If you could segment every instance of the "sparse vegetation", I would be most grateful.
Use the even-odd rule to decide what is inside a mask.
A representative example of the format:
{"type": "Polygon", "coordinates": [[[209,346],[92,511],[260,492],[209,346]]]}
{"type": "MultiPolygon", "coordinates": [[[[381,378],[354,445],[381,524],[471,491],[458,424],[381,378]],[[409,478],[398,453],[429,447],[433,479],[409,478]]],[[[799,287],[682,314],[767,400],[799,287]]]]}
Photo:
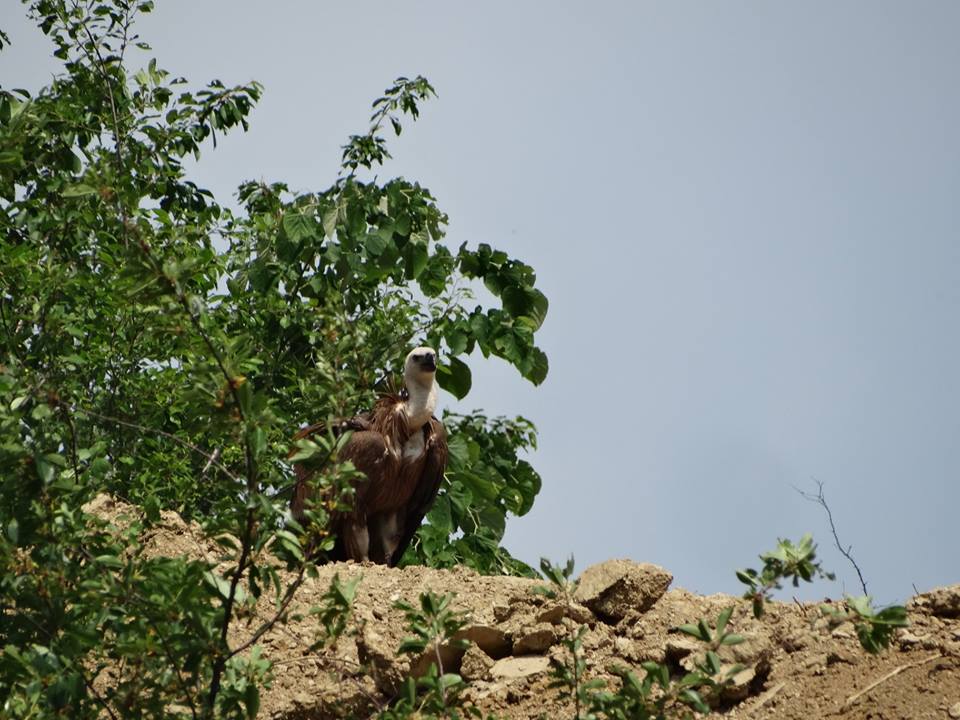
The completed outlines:
{"type": "Polygon", "coordinates": [[[790,580],[795,588],[802,581],[811,582],[817,577],[824,577],[833,580],[834,574],[823,571],[816,559],[816,547],[810,534],[805,534],[797,545],[786,539],[779,539],[776,549],[759,555],[764,564],[760,571],[750,568],[737,571],[737,578],[748,587],[743,598],[751,600],[754,616],[758,618],[762,616],[765,602],[769,600],[772,592],[782,588],[783,580],[790,580]]]}
{"type": "Polygon", "coordinates": [[[853,623],[861,646],[869,652],[875,654],[890,646],[895,629],[909,625],[906,608],[902,606],[893,605],[877,610],[873,608],[871,599],[868,595],[858,597],[846,597],[845,602],[845,610],[838,610],[828,605],[822,606],[821,610],[830,620],[831,624],[838,625],[848,621],[853,623]]]}
{"type": "MultiPolygon", "coordinates": [[[[816,548],[811,535],[806,534],[797,545],[788,540],[779,539],[777,549],[759,556],[764,564],[761,572],[751,569],[737,571],[737,578],[748,586],[743,598],[751,600],[755,618],[762,616],[765,602],[769,600],[771,591],[782,588],[782,580],[789,579],[796,588],[801,580],[812,582],[815,577],[825,577],[832,580],[835,576],[831,573],[823,571],[816,559],[816,548]]],[[[849,620],[853,623],[862,647],[870,653],[876,653],[889,646],[894,628],[907,626],[906,608],[894,605],[874,611],[870,596],[846,597],[845,610],[836,610],[827,605],[822,606],[822,611],[835,625],[849,620]]]]}
{"type": "Polygon", "coordinates": [[[403,641],[397,652],[404,654],[432,656],[426,672],[418,678],[408,677],[401,697],[396,704],[382,716],[385,720],[397,720],[414,716],[459,719],[462,712],[470,713],[470,708],[464,708],[458,701],[458,695],[464,688],[464,682],[459,674],[445,671],[441,650],[443,646],[465,649],[469,643],[456,637],[457,632],[463,628],[465,621],[464,615],[451,609],[452,595],[439,596],[429,591],[420,595],[418,608],[400,601],[395,606],[403,612],[413,635],[403,641]]]}
{"type": "MultiPolygon", "coordinates": [[[[583,640],[588,629],[587,625],[571,626],[562,643],[567,652],[565,660],[553,660],[554,687],[563,689],[571,698],[574,708],[574,720],[605,718],[612,720],[638,719],[642,720],[680,716],[689,708],[703,713],[710,713],[710,702],[719,697],[719,693],[743,667],[722,663],[716,652],[721,646],[743,643],[743,637],[728,630],[728,624],[734,608],[728,608],[719,615],[713,628],[703,618],[693,625],[681,625],[676,629],[704,643],[702,659],[698,659],[694,670],[678,675],[666,664],[650,661],[642,663],[645,674],[641,681],[630,669],[615,665],[608,668],[609,672],[619,678],[620,686],[616,691],[607,690],[605,680],[598,678],[585,680],[586,664],[582,650],[583,640]]],[[[535,590],[570,606],[577,583],[573,580],[574,562],[572,556],[562,568],[545,559],[540,560],[543,573],[552,585],[535,590]]]]}
{"type": "MultiPolygon", "coordinates": [[[[462,399],[471,388],[470,353],[498,356],[535,384],[544,381],[549,364],[534,340],[549,307],[531,267],[488,245],[445,244],[446,217],[427,188],[402,178],[381,181],[372,174],[388,156],[386,130],[398,133],[435,92],[425,77],[399,78],[375,102],[368,130],[348,138],[331,186],[315,191],[292,193],[283,182],[243,182],[233,210],[189,178],[186,168],[226,133],[245,128],[263,89],[255,82],[230,87],[217,79],[197,88],[165,71],[136,32],[136,17],[153,9],[150,0],[28,0],[23,4],[63,65],[49,86],[38,91],[0,88],[0,529],[0,636],[7,647],[0,658],[0,697],[6,698],[3,713],[16,717],[253,717],[270,670],[256,643],[278,622],[332,541],[327,522],[357,472],[336,462],[337,439],[318,435],[290,450],[290,439],[300,425],[352,414],[370,405],[412,343],[427,342],[442,351],[438,384],[462,399]],[[203,559],[146,558],[142,539],[168,509],[199,523],[218,550],[203,559]],[[287,516],[293,460],[321,467],[315,481],[327,487],[301,527],[287,516]],[[119,538],[84,510],[102,492],[133,503],[141,513],[119,538]],[[235,644],[231,632],[267,594],[277,609],[247,643],[235,644]],[[496,300],[491,308],[474,301],[470,287],[482,282],[496,300]]],[[[535,444],[535,430],[527,420],[492,419],[478,413],[450,418],[450,471],[422,534],[403,560],[407,563],[464,564],[484,572],[533,572],[501,546],[505,515],[527,513],[539,489],[540,477],[517,453],[535,444]]]]}
{"type": "MultiPolygon", "coordinates": [[[[153,9],[147,0],[34,0],[28,11],[63,62],[62,72],[44,90],[0,89],[0,600],[0,718],[254,718],[277,670],[260,642],[289,620],[295,597],[318,572],[315,560],[332,547],[329,514],[346,506],[357,470],[334,461],[344,437],[318,434],[291,447],[290,436],[306,420],[330,420],[369,405],[413,339],[442,349],[439,384],[460,399],[470,391],[472,351],[501,358],[536,385],[544,380],[549,364],[534,340],[549,308],[531,267],[487,245],[445,245],[446,217],[428,190],[402,177],[386,181],[365,175],[390,156],[384,133],[415,117],[435,90],[424,77],[400,78],[375,101],[368,131],[349,137],[330,187],[296,194],[281,182],[243,182],[234,211],[190,180],[184,167],[224,134],[244,127],[263,90],[258,84],[190,86],[148,58],[135,70],[130,56],[150,49],[135,33],[135,16],[153,9]],[[198,525],[205,552],[163,555],[149,545],[172,511],[198,525]],[[286,513],[293,461],[313,464],[324,489],[299,525],[286,513]],[[107,495],[128,501],[134,511],[110,525],[93,508],[107,495]],[[496,299],[493,308],[475,302],[469,287],[481,281],[496,299]]],[[[446,416],[451,461],[441,494],[402,563],[469,567],[486,574],[536,575],[501,545],[507,515],[529,512],[542,482],[522,451],[536,447],[536,428],[526,419],[491,418],[479,412],[446,416]]],[[[612,689],[587,665],[587,626],[566,618],[551,678],[581,718],[663,718],[710,710],[741,668],[720,658],[724,648],[741,642],[728,610],[674,629],[699,641],[691,670],[651,660],[605,668],[620,684],[612,689]]],[[[396,651],[416,659],[433,654],[425,672],[377,711],[383,719],[480,715],[464,695],[468,683],[444,663],[441,647],[457,647],[464,620],[449,596],[425,592],[417,605],[400,605],[412,634],[396,651]]],[[[824,577],[810,536],[760,556],[764,566],[738,572],[757,618],[780,583],[824,577]]],[[[334,577],[309,613],[317,624],[298,660],[327,652],[358,629],[352,610],[360,580],[334,577]]],[[[879,653],[907,623],[903,606],[875,610],[866,596],[822,609],[831,624],[852,622],[863,648],[879,653]]],[[[572,557],[562,568],[543,560],[544,595],[572,610],[576,586],[572,557]]]]}

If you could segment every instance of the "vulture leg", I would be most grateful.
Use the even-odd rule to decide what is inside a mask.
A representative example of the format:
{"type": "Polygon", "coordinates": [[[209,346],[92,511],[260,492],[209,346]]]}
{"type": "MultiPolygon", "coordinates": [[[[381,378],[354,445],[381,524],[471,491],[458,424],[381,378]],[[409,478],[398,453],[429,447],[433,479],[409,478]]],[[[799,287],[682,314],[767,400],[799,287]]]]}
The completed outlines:
{"type": "Polygon", "coordinates": [[[372,523],[376,537],[376,541],[379,546],[377,550],[378,556],[382,553],[382,557],[377,557],[377,561],[393,567],[400,558],[394,556],[400,541],[402,530],[401,525],[402,517],[400,511],[390,511],[377,516],[375,523],[372,523]]]}
{"type": "Polygon", "coordinates": [[[369,561],[369,533],[365,520],[349,518],[344,522],[341,531],[346,552],[347,559],[353,560],[357,562],[369,561]]]}

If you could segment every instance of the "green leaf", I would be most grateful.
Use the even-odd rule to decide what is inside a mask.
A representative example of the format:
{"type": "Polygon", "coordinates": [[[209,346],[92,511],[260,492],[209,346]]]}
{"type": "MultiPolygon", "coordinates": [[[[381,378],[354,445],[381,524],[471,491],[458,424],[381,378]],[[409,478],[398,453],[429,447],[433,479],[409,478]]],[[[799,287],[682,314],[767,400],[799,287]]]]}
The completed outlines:
{"type": "Polygon", "coordinates": [[[715,675],[719,674],[721,670],[721,663],[718,655],[713,651],[707,651],[706,656],[706,662],[712,674],[715,675]]]}
{"type": "Polygon", "coordinates": [[[459,400],[464,398],[470,391],[472,384],[472,375],[468,365],[455,357],[449,357],[447,362],[438,366],[436,375],[436,379],[441,388],[449,392],[459,400]]]}
{"type": "Polygon", "coordinates": [[[123,567],[122,561],[117,556],[106,554],[95,556],[94,560],[97,564],[114,569],[119,569],[123,567]]]}
{"type": "Polygon", "coordinates": [[[89,185],[82,183],[78,183],[66,187],[62,192],[62,196],[68,198],[72,198],[86,196],[98,193],[97,189],[89,185]]]}
{"type": "Polygon", "coordinates": [[[724,636],[722,640],[721,639],[721,644],[726,645],[734,645],[743,643],[746,639],[743,635],[731,633],[724,636]]]}
{"type": "Polygon", "coordinates": [[[249,720],[253,720],[258,715],[260,707],[260,695],[258,687],[255,683],[251,683],[246,686],[244,693],[244,703],[246,710],[246,715],[249,720]]]}
{"type": "Polygon", "coordinates": [[[335,206],[324,212],[322,221],[324,233],[328,239],[332,239],[336,230],[336,226],[338,219],[338,208],[335,206]]]}
{"type": "Polygon", "coordinates": [[[708,634],[705,636],[700,626],[701,625],[685,624],[675,628],[679,631],[692,636],[702,641],[708,642],[710,639],[708,634]]]}
{"type": "Polygon", "coordinates": [[[718,636],[722,636],[725,628],[733,612],[733,607],[730,607],[723,610],[718,617],[715,628],[718,636]]]}
{"type": "Polygon", "coordinates": [[[503,288],[501,294],[504,310],[515,318],[524,317],[531,319],[533,331],[539,329],[545,319],[548,308],[547,298],[539,291],[531,287],[521,286],[510,286],[503,288]]]}
{"type": "Polygon", "coordinates": [[[415,279],[419,277],[426,267],[428,262],[428,251],[425,243],[415,242],[411,241],[404,248],[403,254],[405,262],[405,270],[407,279],[415,279]]]}
{"type": "Polygon", "coordinates": [[[692,707],[698,712],[706,714],[710,713],[710,708],[704,701],[698,692],[692,689],[685,689],[680,692],[679,696],[682,701],[692,707]]]}
{"type": "Polygon", "coordinates": [[[549,369],[549,362],[545,353],[538,348],[532,348],[530,352],[529,368],[523,375],[535,385],[539,385],[546,379],[549,369]]]}
{"type": "Polygon", "coordinates": [[[260,456],[266,448],[267,442],[267,438],[266,433],[262,427],[257,426],[249,433],[248,440],[255,458],[260,456]]]}
{"type": "Polygon", "coordinates": [[[35,465],[39,477],[44,484],[48,484],[51,483],[54,477],[56,469],[54,465],[42,457],[37,456],[35,459],[35,465]]]}
{"type": "Polygon", "coordinates": [[[283,229],[288,239],[295,244],[299,245],[304,241],[315,237],[317,232],[316,222],[313,217],[305,213],[298,211],[289,211],[283,214],[282,224],[283,229]]]}
{"type": "Polygon", "coordinates": [[[365,244],[366,251],[373,256],[379,256],[388,245],[388,241],[376,233],[370,233],[366,235],[365,244]]]}

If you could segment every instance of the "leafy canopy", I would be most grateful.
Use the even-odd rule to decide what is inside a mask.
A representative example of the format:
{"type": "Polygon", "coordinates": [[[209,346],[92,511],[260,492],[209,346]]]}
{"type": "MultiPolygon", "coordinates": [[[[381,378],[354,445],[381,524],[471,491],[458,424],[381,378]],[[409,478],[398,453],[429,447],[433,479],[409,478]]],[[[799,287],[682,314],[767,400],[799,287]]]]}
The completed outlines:
{"type": "MultiPolygon", "coordinates": [[[[215,80],[199,88],[168,74],[153,58],[135,70],[130,56],[150,49],[135,33],[135,17],[153,8],[144,0],[34,0],[27,11],[52,44],[63,70],[40,92],[0,87],[0,596],[6,610],[0,617],[0,693],[11,716],[130,714],[255,715],[259,688],[269,675],[269,662],[227,642],[230,623],[266,591],[283,607],[311,566],[304,549],[311,532],[323,527],[329,506],[312,509],[313,529],[287,522],[290,436],[302,423],[350,414],[370,404],[412,344],[428,343],[442,351],[438,383],[459,399],[470,393],[473,351],[504,359],[535,385],[545,380],[549,363],[534,341],[549,308],[531,267],[488,245],[446,244],[447,218],[428,189],[402,177],[378,182],[370,172],[389,157],[384,132],[397,132],[435,92],[426,78],[400,78],[375,101],[369,129],[348,139],[333,184],[314,192],[294,193],[282,182],[245,182],[238,188],[236,204],[224,204],[189,178],[183,162],[212,148],[220,135],[246,126],[262,89],[258,83],[231,86],[215,80]],[[223,548],[217,564],[145,557],[138,536],[166,508],[198,520],[223,548]],[[103,491],[131,501],[141,512],[121,535],[83,510],[103,491]],[[106,666],[122,667],[111,694],[98,691],[106,666]],[[493,308],[477,303],[470,291],[481,282],[497,300],[493,308]],[[299,580],[285,587],[275,570],[279,560],[296,569],[299,580]]],[[[464,563],[485,572],[533,572],[500,546],[506,515],[529,511],[541,479],[520,454],[536,445],[535,429],[524,419],[491,419],[477,413],[447,417],[452,460],[441,497],[404,560],[442,565],[464,563]]],[[[322,481],[344,486],[352,472],[330,461],[322,481]]],[[[321,437],[304,455],[336,456],[335,440],[321,437]]]]}

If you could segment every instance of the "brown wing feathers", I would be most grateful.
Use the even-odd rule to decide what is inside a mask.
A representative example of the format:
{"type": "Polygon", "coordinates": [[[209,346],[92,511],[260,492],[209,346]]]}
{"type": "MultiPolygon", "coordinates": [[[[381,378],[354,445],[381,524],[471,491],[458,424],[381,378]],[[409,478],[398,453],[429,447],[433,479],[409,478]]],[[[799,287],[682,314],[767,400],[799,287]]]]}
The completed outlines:
{"type": "MultiPolygon", "coordinates": [[[[337,513],[331,519],[331,524],[338,537],[337,546],[330,555],[331,560],[347,559],[348,554],[341,539],[344,521],[349,517],[354,523],[366,523],[369,517],[375,527],[377,514],[397,511],[400,515],[400,538],[398,546],[390,559],[392,565],[399,560],[433,502],[441,484],[447,457],[446,433],[441,422],[434,417],[424,428],[424,452],[417,458],[403,459],[403,449],[410,437],[402,394],[381,395],[371,412],[338,423],[334,429],[335,435],[351,429],[353,434],[338,456],[341,461],[351,461],[367,478],[355,483],[354,508],[352,513],[337,513]]],[[[310,480],[315,471],[298,464],[294,469],[297,477],[291,508],[294,517],[300,520],[311,493],[310,480]]],[[[326,424],[321,423],[302,428],[294,438],[301,439],[326,430],[326,424]]],[[[384,561],[372,554],[374,561],[384,561]]]]}
{"type": "Polygon", "coordinates": [[[409,545],[434,501],[442,483],[448,455],[445,427],[437,418],[432,418],[424,428],[425,436],[425,458],[419,482],[407,504],[401,537],[395,553],[396,561],[400,559],[409,545]]]}

